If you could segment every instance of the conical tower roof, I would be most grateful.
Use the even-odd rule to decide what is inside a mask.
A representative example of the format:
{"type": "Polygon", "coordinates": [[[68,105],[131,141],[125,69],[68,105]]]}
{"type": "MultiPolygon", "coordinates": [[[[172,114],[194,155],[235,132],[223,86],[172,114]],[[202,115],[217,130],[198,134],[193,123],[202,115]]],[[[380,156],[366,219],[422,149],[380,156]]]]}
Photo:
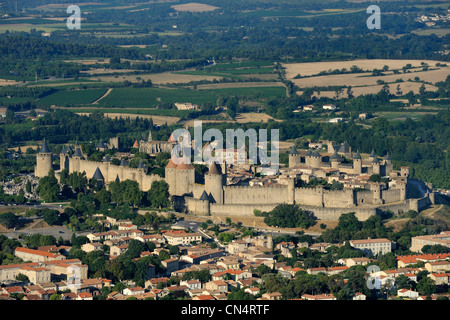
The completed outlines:
{"type": "Polygon", "coordinates": [[[80,148],[78,147],[77,147],[73,155],[71,156],[74,157],[82,157],[82,153],[80,148]]]}
{"type": "Polygon", "coordinates": [[[96,148],[99,149],[105,149],[108,147],[102,142],[104,141],[100,140],[96,148]]]}
{"type": "Polygon", "coordinates": [[[200,200],[209,200],[208,193],[207,195],[206,191],[203,191],[202,196],[201,194],[200,200]]]}
{"type": "Polygon", "coordinates": [[[320,153],[318,151],[314,150],[314,152],[313,150],[311,156],[316,157],[321,157],[320,153]]]}
{"type": "Polygon", "coordinates": [[[336,161],[342,160],[341,159],[341,158],[337,152],[337,150],[335,150],[334,153],[330,159],[336,161]]]}
{"type": "Polygon", "coordinates": [[[358,149],[357,152],[354,156],[353,159],[360,160],[363,158],[361,156],[358,149]]]}
{"type": "Polygon", "coordinates": [[[99,168],[98,166],[93,176],[93,179],[98,180],[104,180],[104,177],[99,168]]]}
{"type": "Polygon", "coordinates": [[[127,166],[128,164],[128,163],[125,159],[121,159],[120,166],[127,166]]]}
{"type": "Polygon", "coordinates": [[[210,166],[209,168],[208,175],[213,175],[213,174],[217,175],[221,175],[222,173],[222,171],[219,165],[215,162],[213,162],[210,166]]]}
{"type": "Polygon", "coordinates": [[[107,155],[103,158],[103,162],[111,162],[111,159],[109,155],[107,155]]]}
{"type": "Polygon", "coordinates": [[[140,169],[146,168],[145,167],[145,166],[142,160],[140,160],[138,167],[140,169]]]}
{"type": "Polygon", "coordinates": [[[344,141],[344,142],[339,149],[339,152],[346,153],[350,152],[350,147],[347,141],[344,141]]]}
{"type": "Polygon", "coordinates": [[[64,155],[69,153],[69,150],[67,146],[63,146],[60,152],[61,155],[64,155]]]}
{"type": "Polygon", "coordinates": [[[377,156],[373,148],[372,151],[370,155],[368,156],[372,158],[377,157],[377,156]]]}
{"type": "Polygon", "coordinates": [[[299,153],[296,147],[294,146],[293,145],[289,153],[291,155],[298,155],[299,153]]]}
{"type": "Polygon", "coordinates": [[[45,138],[44,137],[43,142],[41,148],[39,152],[40,153],[51,153],[51,152],[46,142],[45,138]]]}
{"type": "Polygon", "coordinates": [[[177,168],[177,164],[176,164],[171,160],[173,159],[169,159],[169,161],[167,165],[166,164],[166,168],[173,169],[177,168]]]}
{"type": "Polygon", "coordinates": [[[391,159],[388,151],[385,157],[385,160],[390,161],[391,159]]]}
{"type": "Polygon", "coordinates": [[[181,163],[175,168],[178,170],[193,170],[195,169],[193,165],[189,163],[184,162],[186,161],[181,161],[181,163]]]}

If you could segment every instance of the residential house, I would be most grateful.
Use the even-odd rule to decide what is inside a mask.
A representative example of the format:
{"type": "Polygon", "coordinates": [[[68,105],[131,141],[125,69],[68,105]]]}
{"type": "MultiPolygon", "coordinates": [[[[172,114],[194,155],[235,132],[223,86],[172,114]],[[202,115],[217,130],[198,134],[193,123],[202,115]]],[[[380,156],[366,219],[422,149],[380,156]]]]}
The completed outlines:
{"type": "Polygon", "coordinates": [[[204,288],[207,290],[209,290],[221,292],[228,292],[228,285],[225,281],[221,280],[215,280],[205,283],[204,288]]]}
{"type": "Polygon", "coordinates": [[[371,259],[364,257],[360,257],[358,258],[353,258],[339,259],[338,262],[339,264],[343,264],[349,267],[357,265],[361,265],[364,266],[371,262],[371,259]]]}
{"type": "Polygon", "coordinates": [[[273,292],[271,293],[264,293],[260,299],[261,300],[270,300],[272,301],[277,300],[281,300],[282,298],[282,294],[279,292],[273,292]]]}
{"type": "Polygon", "coordinates": [[[420,262],[425,262],[423,263],[430,262],[443,261],[447,260],[450,256],[450,253],[443,253],[439,254],[427,254],[413,255],[401,256],[397,257],[397,265],[399,268],[406,267],[410,265],[416,264],[420,262]]]}
{"type": "Polygon", "coordinates": [[[216,300],[213,296],[208,294],[209,295],[198,295],[192,298],[192,300],[198,300],[205,301],[212,300],[216,300]]]}
{"type": "Polygon", "coordinates": [[[93,295],[88,292],[81,292],[79,293],[78,294],[78,298],[75,300],[93,300],[93,295]]]}
{"type": "Polygon", "coordinates": [[[416,291],[411,290],[407,289],[401,289],[397,291],[397,296],[400,297],[404,297],[408,298],[415,299],[419,297],[419,293],[416,291]]]}
{"type": "Polygon", "coordinates": [[[353,300],[366,300],[366,295],[362,294],[364,293],[356,292],[352,299],[353,300]]]}
{"type": "Polygon", "coordinates": [[[318,301],[323,300],[337,300],[335,296],[332,294],[320,294],[316,295],[304,294],[303,296],[302,294],[302,299],[307,300],[314,300],[318,301]]]}
{"type": "Polygon", "coordinates": [[[316,275],[320,273],[324,273],[324,275],[327,271],[327,269],[323,267],[318,267],[314,268],[309,268],[307,269],[307,273],[312,275],[316,275]]]}
{"type": "Polygon", "coordinates": [[[163,235],[169,245],[184,245],[189,244],[193,242],[201,242],[202,240],[202,235],[199,233],[183,233],[167,232],[163,234],[163,235]]]}
{"type": "Polygon", "coordinates": [[[101,251],[103,247],[104,244],[103,244],[99,242],[90,242],[82,245],[81,248],[82,250],[88,253],[96,250],[101,251]]]}
{"type": "Polygon", "coordinates": [[[148,242],[152,242],[156,244],[154,245],[160,246],[166,243],[166,240],[162,235],[158,234],[148,234],[150,235],[145,235],[137,236],[135,239],[145,243],[148,242]]]}
{"type": "Polygon", "coordinates": [[[182,281],[181,280],[180,285],[184,285],[188,287],[190,291],[191,290],[198,290],[202,289],[202,284],[199,280],[195,279],[191,279],[193,280],[182,281]]]}
{"type": "Polygon", "coordinates": [[[444,231],[439,234],[435,235],[431,235],[412,237],[411,240],[411,245],[410,250],[414,252],[421,252],[424,245],[440,245],[445,246],[450,248],[450,231],[444,231]]]}
{"type": "Polygon", "coordinates": [[[179,260],[174,258],[169,258],[171,259],[168,259],[161,261],[161,264],[166,268],[166,272],[168,276],[169,275],[173,272],[179,270],[179,260]]]}
{"type": "Polygon", "coordinates": [[[445,271],[450,271],[450,261],[437,261],[435,262],[429,262],[425,264],[425,268],[431,273],[435,273],[445,271]]]}
{"type": "Polygon", "coordinates": [[[127,251],[128,249],[128,244],[124,244],[116,246],[111,246],[110,249],[110,256],[118,256],[123,253],[127,251]]]}
{"type": "Polygon", "coordinates": [[[383,255],[387,253],[392,251],[392,242],[387,239],[384,238],[380,239],[371,239],[355,240],[351,240],[349,241],[350,245],[356,249],[360,250],[364,252],[364,254],[372,256],[372,255],[383,254],[383,255]]]}
{"type": "Polygon", "coordinates": [[[224,267],[226,269],[236,269],[234,270],[240,269],[240,260],[236,258],[230,257],[220,259],[217,263],[217,265],[220,266],[224,267]]]}
{"type": "Polygon", "coordinates": [[[427,276],[432,279],[434,280],[436,285],[448,285],[449,283],[449,281],[450,273],[429,273],[427,276]]]}
{"type": "Polygon", "coordinates": [[[254,295],[256,295],[260,293],[260,289],[256,287],[248,287],[250,288],[246,288],[244,291],[244,292],[254,295]]]}
{"type": "Polygon", "coordinates": [[[63,260],[67,258],[64,255],[56,253],[52,253],[50,252],[37,250],[26,248],[21,247],[17,247],[14,251],[15,256],[25,261],[40,262],[59,260],[63,260]]]}
{"type": "Polygon", "coordinates": [[[350,267],[346,266],[338,266],[336,267],[331,267],[326,269],[326,273],[329,275],[337,274],[346,270],[350,267]]]}
{"type": "Polygon", "coordinates": [[[143,294],[145,292],[144,288],[140,287],[128,287],[123,290],[123,294],[128,296],[132,295],[143,294]]]}

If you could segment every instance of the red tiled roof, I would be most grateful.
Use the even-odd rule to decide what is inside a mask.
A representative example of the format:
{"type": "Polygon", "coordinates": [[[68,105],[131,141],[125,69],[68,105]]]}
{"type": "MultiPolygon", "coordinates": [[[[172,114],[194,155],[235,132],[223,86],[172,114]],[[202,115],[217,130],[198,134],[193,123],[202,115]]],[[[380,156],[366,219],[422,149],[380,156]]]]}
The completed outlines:
{"type": "Polygon", "coordinates": [[[41,251],[27,248],[19,247],[18,247],[14,250],[17,252],[22,252],[31,254],[53,258],[60,256],[61,256],[60,254],[50,253],[51,252],[41,251]]]}

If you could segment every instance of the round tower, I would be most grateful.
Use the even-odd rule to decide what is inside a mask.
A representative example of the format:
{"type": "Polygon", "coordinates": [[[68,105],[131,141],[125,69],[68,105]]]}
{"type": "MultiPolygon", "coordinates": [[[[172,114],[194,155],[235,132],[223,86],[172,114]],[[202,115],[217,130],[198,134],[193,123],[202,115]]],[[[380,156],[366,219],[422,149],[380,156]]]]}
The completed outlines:
{"type": "Polygon", "coordinates": [[[392,162],[388,151],[384,159],[385,173],[386,177],[387,175],[388,177],[393,170],[393,167],[392,162]]]}
{"type": "Polygon", "coordinates": [[[357,150],[357,151],[353,158],[353,172],[356,174],[361,174],[362,172],[362,158],[359,152],[359,150],[357,150]]]}
{"type": "Polygon", "coordinates": [[[182,161],[176,168],[176,194],[178,195],[182,195],[190,193],[195,182],[195,169],[192,164],[182,161]]]}
{"type": "Polygon", "coordinates": [[[200,200],[200,206],[199,211],[204,215],[210,215],[210,201],[209,197],[206,192],[207,191],[203,191],[203,192],[199,200],[200,200]]]}
{"type": "Polygon", "coordinates": [[[223,181],[221,167],[214,162],[210,166],[208,173],[205,176],[205,189],[206,193],[210,196],[211,203],[224,204],[223,193],[223,181]]]}
{"type": "Polygon", "coordinates": [[[339,169],[339,166],[342,160],[337,151],[334,151],[334,153],[330,159],[331,165],[331,167],[335,169],[339,169]]]}
{"type": "Polygon", "coordinates": [[[380,171],[380,164],[377,156],[375,156],[372,161],[372,174],[378,174],[382,173],[380,171]]]}
{"type": "Polygon", "coordinates": [[[69,169],[69,148],[65,146],[61,149],[60,156],[60,171],[64,170],[65,169],[69,169]]]}
{"type": "Polygon", "coordinates": [[[402,166],[401,169],[401,176],[407,178],[409,177],[409,167],[405,166],[402,166]]]}
{"type": "Polygon", "coordinates": [[[305,165],[307,166],[311,166],[311,162],[312,152],[311,150],[308,150],[305,157],[305,165]]]}
{"type": "Polygon", "coordinates": [[[372,193],[373,198],[373,203],[375,204],[379,204],[383,203],[381,196],[381,188],[380,184],[376,183],[374,183],[370,185],[370,189],[372,193]]]}
{"type": "Polygon", "coordinates": [[[296,148],[297,147],[293,146],[292,147],[289,153],[289,167],[293,167],[297,166],[301,163],[301,159],[300,154],[296,148]]]}
{"type": "Polygon", "coordinates": [[[44,138],[42,146],[39,152],[36,157],[36,161],[35,174],[36,177],[41,178],[47,176],[49,172],[53,167],[52,166],[52,154],[46,143],[45,139],[44,138]]]}
{"type": "Polygon", "coordinates": [[[310,166],[315,168],[319,168],[320,166],[321,160],[321,156],[319,152],[315,150],[316,151],[312,151],[310,159],[311,164],[310,166]]]}
{"type": "Polygon", "coordinates": [[[176,171],[177,165],[170,159],[166,167],[165,168],[165,181],[168,183],[169,187],[169,191],[170,195],[175,195],[176,193],[176,171]]]}
{"type": "Polygon", "coordinates": [[[80,167],[80,161],[85,158],[83,158],[83,155],[80,147],[76,147],[76,148],[73,154],[69,163],[69,172],[81,172],[80,167]]]}
{"type": "Polygon", "coordinates": [[[288,180],[288,186],[287,184],[288,192],[288,203],[291,204],[295,204],[295,178],[291,177],[289,177],[288,180]]]}

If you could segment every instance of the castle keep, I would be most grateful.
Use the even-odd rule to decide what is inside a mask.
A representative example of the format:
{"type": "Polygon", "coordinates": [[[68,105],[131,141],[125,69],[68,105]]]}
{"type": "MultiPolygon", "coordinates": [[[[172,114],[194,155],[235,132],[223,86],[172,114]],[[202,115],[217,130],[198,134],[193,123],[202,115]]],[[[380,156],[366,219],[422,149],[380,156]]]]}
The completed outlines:
{"type": "MultiPolygon", "coordinates": [[[[240,167],[224,164],[210,163],[202,183],[196,182],[195,167],[187,161],[176,164],[170,159],[165,169],[165,177],[153,174],[147,174],[146,169],[141,165],[137,168],[131,168],[124,159],[119,165],[112,164],[108,155],[100,162],[87,160],[80,147],[76,147],[74,152],[71,156],[67,147],[60,152],[60,170],[55,170],[58,179],[62,169],[68,169],[69,173],[78,172],[85,172],[88,179],[94,178],[107,186],[112,181],[132,180],[138,182],[141,190],[148,191],[153,181],[165,180],[169,186],[169,192],[174,201],[174,207],[176,211],[199,215],[228,216],[254,216],[254,210],[269,211],[279,204],[283,203],[300,205],[303,209],[312,211],[317,218],[324,220],[337,220],[342,213],[355,212],[358,219],[365,220],[381,210],[396,212],[412,210],[418,211],[423,207],[434,201],[433,193],[428,190],[424,197],[415,199],[407,196],[409,168],[403,167],[398,171],[394,171],[389,154],[381,159],[373,152],[365,159],[358,152],[353,153],[347,143],[340,146],[330,144],[328,154],[322,154],[315,150],[299,151],[293,146],[289,153],[289,167],[280,167],[277,176],[267,177],[271,181],[261,184],[237,182],[229,177],[240,167]],[[343,185],[342,190],[326,188],[322,186],[308,187],[304,185],[315,178],[325,179],[329,183],[336,181],[343,185]],[[368,178],[374,174],[389,178],[389,182],[373,182],[368,178]]],[[[35,172],[36,177],[45,177],[52,168],[52,154],[44,140],[37,157],[35,172]]],[[[141,142],[139,148],[157,153],[173,147],[176,141],[154,142],[151,138],[146,144],[141,142]]],[[[246,164],[251,172],[253,166],[246,164]]]]}

